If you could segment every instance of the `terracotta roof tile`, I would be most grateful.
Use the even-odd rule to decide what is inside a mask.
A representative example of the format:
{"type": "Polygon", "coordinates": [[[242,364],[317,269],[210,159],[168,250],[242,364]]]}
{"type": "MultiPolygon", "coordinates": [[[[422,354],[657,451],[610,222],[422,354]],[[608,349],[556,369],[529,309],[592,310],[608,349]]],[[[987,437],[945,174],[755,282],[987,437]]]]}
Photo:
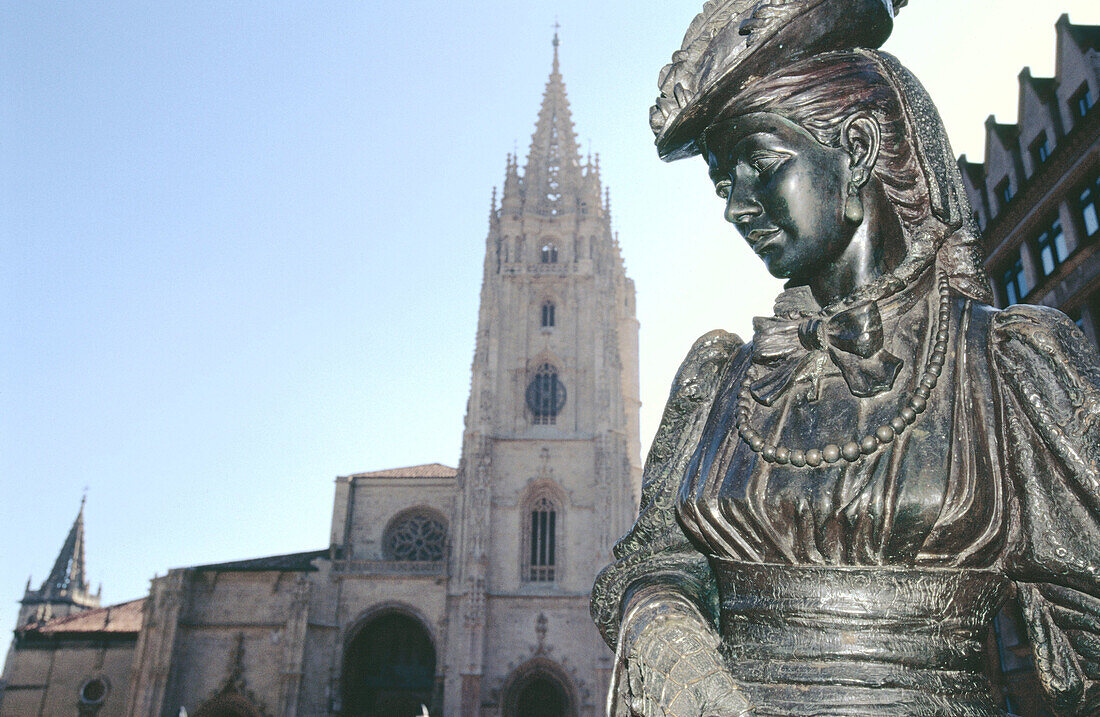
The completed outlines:
{"type": "Polygon", "coordinates": [[[438,463],[420,465],[360,473],[347,476],[349,478],[451,478],[457,475],[457,469],[438,463]]]}
{"type": "Polygon", "coordinates": [[[57,618],[23,628],[23,632],[40,634],[93,633],[138,633],[142,625],[142,614],[145,598],[135,600],[101,608],[84,611],[65,617],[57,618]]]}

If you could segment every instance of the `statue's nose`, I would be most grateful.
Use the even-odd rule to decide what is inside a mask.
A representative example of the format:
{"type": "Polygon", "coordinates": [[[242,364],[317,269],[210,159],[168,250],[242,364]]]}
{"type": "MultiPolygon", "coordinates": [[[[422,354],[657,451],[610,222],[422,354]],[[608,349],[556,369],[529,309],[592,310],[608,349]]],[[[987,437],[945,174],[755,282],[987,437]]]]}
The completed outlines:
{"type": "Polygon", "coordinates": [[[727,201],[724,216],[727,221],[739,226],[747,223],[762,213],[762,207],[747,187],[749,182],[737,180],[731,188],[727,201]]]}

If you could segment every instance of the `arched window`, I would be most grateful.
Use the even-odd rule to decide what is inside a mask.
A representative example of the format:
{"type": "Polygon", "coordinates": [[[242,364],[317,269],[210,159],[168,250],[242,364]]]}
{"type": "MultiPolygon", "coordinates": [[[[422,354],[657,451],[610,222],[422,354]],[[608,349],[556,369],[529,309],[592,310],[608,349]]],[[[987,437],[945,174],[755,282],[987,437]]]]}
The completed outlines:
{"type": "Polygon", "coordinates": [[[523,579],[528,582],[553,582],[558,564],[556,545],[558,514],[557,508],[550,498],[544,495],[529,504],[526,511],[526,544],[524,552],[523,579]]]}
{"type": "Polygon", "coordinates": [[[526,403],[531,412],[534,424],[552,425],[556,423],[556,417],[565,404],[566,396],[565,388],[558,378],[557,369],[549,363],[545,363],[540,366],[526,391],[526,403]]]}
{"type": "Polygon", "coordinates": [[[343,702],[340,714],[358,717],[411,717],[422,714],[421,705],[428,705],[431,714],[438,714],[432,699],[435,682],[436,652],[431,637],[418,620],[404,614],[390,612],[370,620],[347,645],[341,682],[343,702]]]}
{"type": "Polygon", "coordinates": [[[552,243],[546,243],[541,250],[541,263],[548,264],[557,263],[558,259],[558,253],[556,245],[552,243]]]}
{"type": "Polygon", "coordinates": [[[421,509],[414,509],[398,514],[385,529],[383,540],[383,552],[386,559],[400,561],[437,562],[444,559],[446,551],[447,528],[444,519],[432,511],[421,509]]]}
{"type": "Polygon", "coordinates": [[[555,326],[555,307],[554,303],[550,301],[545,301],[541,307],[541,327],[546,328],[551,328],[555,326]]]}

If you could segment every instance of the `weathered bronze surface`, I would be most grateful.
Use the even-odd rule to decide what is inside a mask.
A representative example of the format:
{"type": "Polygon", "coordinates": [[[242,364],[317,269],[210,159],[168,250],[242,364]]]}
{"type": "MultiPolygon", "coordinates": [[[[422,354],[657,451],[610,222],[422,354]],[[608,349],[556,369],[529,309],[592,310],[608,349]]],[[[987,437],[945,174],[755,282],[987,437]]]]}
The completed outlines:
{"type": "Polygon", "coordinates": [[[701,153],[730,220],[773,275],[788,280],[771,317],[756,319],[751,343],[719,330],[698,339],[680,368],[646,464],[640,515],[593,586],[592,615],[617,656],[608,712],[615,717],[934,715],[985,717],[1003,715],[982,672],[982,644],[994,614],[1012,592],[1021,603],[1039,672],[1053,708],[1066,715],[1100,715],[1100,360],[1075,325],[1058,311],[1029,305],[993,310],[971,212],[937,111],[921,85],[895,58],[878,50],[904,0],[716,0],[706,4],[660,79],[661,95],[650,115],[660,155],[669,160],[701,153]]]}

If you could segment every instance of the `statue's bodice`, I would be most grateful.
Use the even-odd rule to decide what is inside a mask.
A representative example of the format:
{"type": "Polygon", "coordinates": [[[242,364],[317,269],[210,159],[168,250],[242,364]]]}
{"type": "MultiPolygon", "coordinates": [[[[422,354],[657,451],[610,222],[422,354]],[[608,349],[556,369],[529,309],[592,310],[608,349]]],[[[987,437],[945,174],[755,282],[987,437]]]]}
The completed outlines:
{"type": "MultiPolygon", "coordinates": [[[[947,360],[924,413],[901,435],[877,453],[851,464],[843,459],[814,468],[768,463],[738,436],[735,419],[744,378],[761,373],[751,360],[751,343],[731,360],[679,492],[678,517],[687,534],[704,554],[748,562],[800,565],[957,567],[988,568],[996,562],[1004,545],[1005,501],[992,426],[995,422],[987,347],[987,330],[967,299],[952,300],[947,360]]],[[[913,394],[934,338],[936,292],[916,296],[896,296],[890,300],[909,302],[890,319],[884,318],[885,347],[904,362],[891,389],[870,398],[855,398],[839,373],[828,363],[820,379],[816,401],[806,398],[812,387],[805,382],[795,383],[769,408],[749,400],[751,425],[779,446],[807,449],[859,439],[894,418],[913,394]]]]}

